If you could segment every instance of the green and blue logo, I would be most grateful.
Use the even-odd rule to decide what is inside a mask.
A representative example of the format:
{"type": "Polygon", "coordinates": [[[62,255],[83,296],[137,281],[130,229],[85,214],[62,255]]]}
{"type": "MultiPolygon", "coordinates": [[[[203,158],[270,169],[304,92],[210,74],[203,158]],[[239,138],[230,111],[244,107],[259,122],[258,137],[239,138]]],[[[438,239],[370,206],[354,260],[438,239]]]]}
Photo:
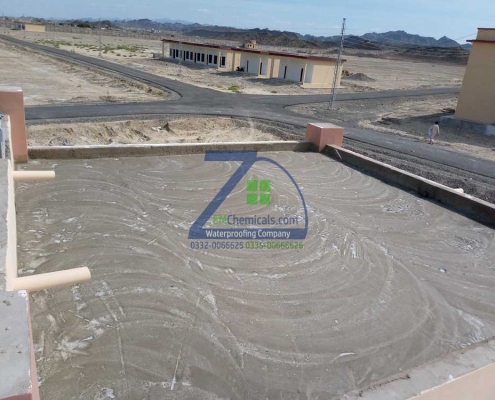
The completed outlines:
{"type": "MultiPolygon", "coordinates": [[[[258,238],[268,238],[280,240],[300,240],[305,239],[308,231],[308,213],[304,197],[297,183],[288,170],[274,160],[264,156],[258,156],[256,151],[208,151],[205,155],[205,162],[241,162],[241,164],[203,211],[190,228],[188,239],[216,239],[221,238],[233,240],[240,240],[258,238]],[[216,212],[229,195],[246,175],[253,165],[258,162],[267,162],[279,168],[290,180],[301,201],[304,213],[304,227],[288,227],[298,222],[298,217],[282,217],[277,220],[272,216],[260,216],[238,217],[234,215],[218,215],[216,212]],[[218,225],[235,223],[248,226],[255,224],[262,225],[268,225],[269,227],[254,228],[250,227],[242,228],[206,228],[208,221],[212,221],[214,225],[218,225]]],[[[246,204],[250,206],[267,206],[272,204],[272,184],[270,180],[246,180],[246,204]]]]}
{"type": "Polygon", "coordinates": [[[246,198],[246,203],[249,205],[271,205],[271,196],[270,192],[271,188],[271,180],[248,180],[247,182],[246,189],[247,193],[246,198]]]}

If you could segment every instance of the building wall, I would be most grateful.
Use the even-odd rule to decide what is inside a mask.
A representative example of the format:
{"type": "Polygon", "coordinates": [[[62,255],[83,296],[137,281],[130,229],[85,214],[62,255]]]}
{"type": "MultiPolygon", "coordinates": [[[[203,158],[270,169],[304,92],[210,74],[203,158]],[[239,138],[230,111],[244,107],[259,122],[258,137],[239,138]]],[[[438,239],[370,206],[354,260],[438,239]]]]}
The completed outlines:
{"type": "MultiPolygon", "coordinates": [[[[495,65],[495,38],[493,43],[474,43],[472,48],[464,78],[455,114],[457,118],[488,124],[495,124],[495,81],[494,77],[495,65]]],[[[480,37],[488,37],[485,30],[480,37]]],[[[489,33],[495,35],[495,31],[489,33]]]]}
{"type": "MultiPolygon", "coordinates": [[[[226,49],[205,48],[205,47],[189,45],[182,45],[183,57],[183,63],[193,63],[204,65],[206,65],[224,70],[231,70],[234,62],[233,55],[233,51],[226,49]],[[226,57],[225,66],[221,66],[221,57],[226,57]],[[186,60],[186,52],[193,53],[192,60],[190,56],[186,60]],[[195,61],[194,55],[196,52],[199,56],[195,61]],[[205,56],[203,63],[201,56],[203,53],[205,56]],[[207,61],[209,60],[208,56],[211,55],[211,62],[207,61]],[[217,61],[215,65],[215,57],[217,57],[217,61]]],[[[173,50],[179,50],[179,45],[175,43],[170,43],[169,56],[171,58],[173,58],[173,50]]]]}
{"type": "Polygon", "coordinates": [[[495,41],[495,29],[479,29],[478,32],[477,39],[480,40],[488,40],[495,41]]]}
{"type": "Polygon", "coordinates": [[[273,57],[272,60],[271,66],[271,70],[270,77],[273,78],[277,78],[279,74],[280,64],[280,58],[278,57],[273,57]]]}
{"type": "Polygon", "coordinates": [[[306,64],[308,60],[302,59],[297,59],[286,57],[280,57],[280,62],[278,72],[278,78],[287,80],[295,82],[300,82],[301,72],[302,68],[304,71],[306,68],[306,64]],[[287,70],[284,69],[287,67],[287,70]]]}
{"type": "Polygon", "coordinates": [[[259,75],[266,77],[269,77],[270,68],[270,59],[272,58],[264,55],[261,57],[260,63],[261,62],[260,68],[259,75]]]}
{"type": "MultiPolygon", "coordinates": [[[[226,57],[226,62],[225,69],[231,71],[235,69],[234,64],[234,52],[232,51],[222,50],[221,53],[221,55],[226,57]]],[[[222,67],[221,67],[222,69],[224,68],[222,67]]]]}
{"type": "Polygon", "coordinates": [[[233,63],[232,70],[234,71],[238,68],[236,67],[240,67],[241,63],[241,53],[237,52],[234,52],[233,55],[233,63]]]}
{"type": "Polygon", "coordinates": [[[303,85],[305,84],[309,84],[312,82],[313,76],[314,62],[312,61],[308,61],[306,68],[306,69],[305,79],[303,85]]]}
{"type": "Polygon", "coordinates": [[[259,54],[247,53],[242,53],[241,51],[241,57],[240,66],[244,68],[244,71],[250,74],[257,75],[258,75],[259,71],[259,62],[260,56],[259,54]],[[249,70],[248,67],[248,61],[249,63],[249,70]]]}
{"type": "MultiPolygon", "coordinates": [[[[332,61],[317,60],[280,56],[277,54],[269,54],[245,52],[236,49],[216,48],[212,48],[183,44],[182,49],[184,53],[187,51],[201,54],[205,53],[205,61],[197,60],[196,63],[212,66],[227,71],[235,71],[238,67],[242,67],[246,73],[263,78],[273,78],[284,79],[293,82],[301,82],[301,71],[303,71],[303,87],[309,87],[328,88],[332,87],[336,62],[332,61]],[[208,55],[217,56],[217,63],[213,66],[214,58],[211,63],[208,62],[208,55]],[[220,67],[222,56],[226,57],[226,63],[224,67],[220,67]],[[287,72],[284,78],[286,66],[287,72]]],[[[170,57],[173,57],[173,50],[179,48],[178,43],[170,43],[170,57]]],[[[184,63],[194,63],[194,60],[184,59],[184,63]]],[[[340,73],[337,84],[340,85],[340,73]]]]}
{"type": "MultiPolygon", "coordinates": [[[[320,87],[324,88],[333,86],[333,81],[335,72],[336,62],[330,63],[323,61],[308,61],[307,73],[305,81],[303,86],[308,88],[313,87],[320,87]]],[[[339,68],[340,72],[337,79],[337,87],[340,86],[341,80],[341,74],[342,66],[339,68]]]]}
{"type": "Polygon", "coordinates": [[[306,67],[306,61],[308,60],[298,59],[288,59],[288,63],[287,61],[288,66],[287,75],[286,79],[290,81],[297,82],[301,82],[301,72],[302,70],[304,76],[304,71],[306,67]]]}
{"type": "Polygon", "coordinates": [[[29,32],[46,32],[46,28],[45,25],[27,24],[25,24],[25,30],[29,32]]]}

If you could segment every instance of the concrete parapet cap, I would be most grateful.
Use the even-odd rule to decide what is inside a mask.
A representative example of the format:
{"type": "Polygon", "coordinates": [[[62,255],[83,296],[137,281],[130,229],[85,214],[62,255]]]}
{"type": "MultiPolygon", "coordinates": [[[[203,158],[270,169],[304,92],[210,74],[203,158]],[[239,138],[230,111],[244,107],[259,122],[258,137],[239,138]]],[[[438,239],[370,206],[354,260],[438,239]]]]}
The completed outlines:
{"type": "Polygon", "coordinates": [[[344,135],[344,128],[338,126],[330,123],[317,122],[315,123],[307,123],[306,134],[305,139],[313,143],[318,147],[318,151],[322,151],[326,145],[342,146],[343,139],[344,135]]]}
{"type": "Polygon", "coordinates": [[[14,86],[0,86],[0,92],[22,92],[22,88],[14,86]]]}

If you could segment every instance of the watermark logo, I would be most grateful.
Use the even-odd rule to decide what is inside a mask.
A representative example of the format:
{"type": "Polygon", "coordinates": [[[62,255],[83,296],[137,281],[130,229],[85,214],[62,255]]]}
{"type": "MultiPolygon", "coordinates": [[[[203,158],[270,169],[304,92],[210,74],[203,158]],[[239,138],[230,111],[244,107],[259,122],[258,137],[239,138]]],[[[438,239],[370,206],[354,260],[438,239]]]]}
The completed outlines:
{"type": "Polygon", "coordinates": [[[271,205],[271,196],[270,192],[271,188],[271,180],[248,180],[247,182],[246,189],[247,193],[246,198],[246,203],[249,205],[271,205]]]}
{"type": "MultiPolygon", "coordinates": [[[[304,197],[297,183],[288,170],[273,159],[263,156],[258,156],[256,151],[208,151],[205,155],[205,162],[241,162],[241,164],[203,211],[190,228],[188,238],[195,240],[231,240],[235,241],[250,240],[288,240],[292,241],[305,239],[308,231],[308,213],[304,197]],[[234,214],[218,214],[217,210],[246,175],[253,165],[258,162],[266,162],[276,166],[289,178],[301,202],[304,216],[279,217],[268,215],[238,216],[234,214]],[[206,227],[209,221],[214,227],[206,227]],[[237,227],[216,227],[220,225],[237,227]],[[253,225],[259,226],[254,229],[253,225]]],[[[267,179],[255,180],[246,181],[246,205],[251,206],[267,206],[272,204],[272,181],[267,179]]]]}

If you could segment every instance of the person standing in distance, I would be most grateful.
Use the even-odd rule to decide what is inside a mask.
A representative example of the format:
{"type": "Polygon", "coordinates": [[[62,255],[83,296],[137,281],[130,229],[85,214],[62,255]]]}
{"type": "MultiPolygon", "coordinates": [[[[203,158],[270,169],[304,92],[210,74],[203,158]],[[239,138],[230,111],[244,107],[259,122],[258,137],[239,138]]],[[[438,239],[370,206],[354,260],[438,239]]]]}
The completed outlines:
{"type": "Polygon", "coordinates": [[[429,144],[434,144],[435,142],[435,138],[441,135],[440,134],[439,124],[437,120],[429,129],[429,135],[430,139],[429,144]]]}

